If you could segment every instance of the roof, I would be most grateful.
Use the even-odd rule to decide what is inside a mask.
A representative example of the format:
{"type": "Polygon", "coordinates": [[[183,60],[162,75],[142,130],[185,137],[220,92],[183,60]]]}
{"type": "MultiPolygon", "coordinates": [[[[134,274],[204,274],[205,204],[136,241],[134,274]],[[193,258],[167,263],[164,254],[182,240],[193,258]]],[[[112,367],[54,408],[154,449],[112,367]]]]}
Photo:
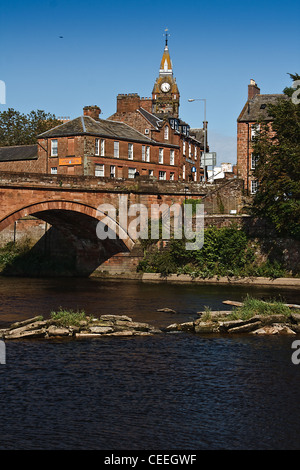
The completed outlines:
{"type": "Polygon", "coordinates": [[[151,143],[152,141],[149,137],[145,136],[141,133],[123,122],[106,120],[101,120],[103,119],[96,120],[88,116],[81,116],[61,125],[55,127],[39,135],[38,138],[50,138],[80,135],[91,135],[95,136],[116,138],[120,140],[125,140],[136,141],[144,143],[151,143]]]}
{"type": "Polygon", "coordinates": [[[201,143],[204,143],[204,129],[202,128],[192,128],[194,129],[190,129],[189,133],[190,137],[192,137],[194,138],[201,143]]]}
{"type": "Polygon", "coordinates": [[[29,160],[33,160],[38,158],[38,150],[37,145],[22,145],[18,146],[14,146],[0,147],[0,162],[15,161],[29,160]]]}
{"type": "Polygon", "coordinates": [[[281,98],[288,99],[287,95],[281,94],[257,94],[250,100],[248,100],[238,118],[238,122],[254,122],[260,120],[272,120],[272,116],[268,112],[268,104],[277,104],[278,99],[281,98]]]}
{"type": "Polygon", "coordinates": [[[150,124],[155,128],[157,129],[162,121],[162,119],[156,115],[151,113],[144,109],[145,108],[140,107],[138,110],[142,115],[145,119],[147,119],[150,124]]]}

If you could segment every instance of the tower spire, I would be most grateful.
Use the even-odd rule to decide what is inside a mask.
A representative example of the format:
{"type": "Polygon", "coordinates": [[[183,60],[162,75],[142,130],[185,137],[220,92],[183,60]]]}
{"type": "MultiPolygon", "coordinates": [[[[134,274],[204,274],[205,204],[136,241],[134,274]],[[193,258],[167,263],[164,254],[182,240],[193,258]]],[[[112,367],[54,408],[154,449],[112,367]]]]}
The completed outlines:
{"type": "Polygon", "coordinates": [[[172,64],[172,63],[169,52],[168,43],[168,36],[170,36],[169,32],[168,34],[168,30],[166,27],[164,35],[166,37],[165,42],[165,46],[160,66],[160,76],[163,75],[173,75],[172,64]]]}

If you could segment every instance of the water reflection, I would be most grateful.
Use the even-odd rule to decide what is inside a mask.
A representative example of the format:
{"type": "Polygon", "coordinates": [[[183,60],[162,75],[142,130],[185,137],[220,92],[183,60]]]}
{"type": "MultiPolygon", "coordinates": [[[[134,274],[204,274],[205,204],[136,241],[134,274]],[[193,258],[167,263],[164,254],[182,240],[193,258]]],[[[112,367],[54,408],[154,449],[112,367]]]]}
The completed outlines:
{"type": "MultiPolygon", "coordinates": [[[[298,449],[300,445],[299,423],[300,419],[299,385],[300,367],[291,363],[291,337],[274,337],[240,336],[228,337],[191,335],[183,333],[155,335],[147,337],[101,338],[93,340],[53,341],[38,340],[7,342],[7,364],[0,367],[0,395],[1,449],[103,449],[107,450],[218,449],[298,449]]],[[[273,298],[279,292],[270,289],[189,285],[144,284],[137,282],[104,282],[98,279],[3,279],[0,288],[0,317],[2,324],[42,314],[47,317],[52,309],[63,307],[84,310],[95,315],[107,313],[126,314],[135,319],[162,326],[177,321],[187,321],[206,305],[214,309],[229,309],[221,301],[227,299],[241,300],[248,292],[258,297],[273,298]],[[176,310],[177,314],[159,313],[157,308],[168,307],[176,310]]],[[[287,302],[297,303],[296,291],[281,291],[287,302]]]]}

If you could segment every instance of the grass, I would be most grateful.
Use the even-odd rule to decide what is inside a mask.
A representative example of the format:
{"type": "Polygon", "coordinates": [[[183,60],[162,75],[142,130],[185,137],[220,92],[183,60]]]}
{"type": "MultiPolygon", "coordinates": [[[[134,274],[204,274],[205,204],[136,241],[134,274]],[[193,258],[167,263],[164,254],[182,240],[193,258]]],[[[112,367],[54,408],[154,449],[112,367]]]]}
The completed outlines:
{"type": "Polygon", "coordinates": [[[51,319],[55,320],[59,325],[64,326],[75,326],[79,325],[81,321],[86,321],[87,319],[86,315],[84,311],[80,311],[66,310],[61,308],[57,311],[52,311],[51,314],[51,319]]]}
{"type": "Polygon", "coordinates": [[[228,318],[233,320],[238,319],[246,320],[251,318],[257,315],[284,315],[287,317],[291,314],[289,307],[285,306],[282,302],[274,300],[275,301],[266,302],[247,296],[244,300],[243,305],[234,309],[228,318]]]}

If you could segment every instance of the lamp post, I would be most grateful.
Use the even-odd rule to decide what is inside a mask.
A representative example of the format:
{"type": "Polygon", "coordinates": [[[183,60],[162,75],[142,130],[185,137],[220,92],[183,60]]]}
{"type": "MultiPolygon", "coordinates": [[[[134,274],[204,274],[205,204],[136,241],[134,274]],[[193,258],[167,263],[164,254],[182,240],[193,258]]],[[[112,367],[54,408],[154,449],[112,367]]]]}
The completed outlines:
{"type": "MultiPolygon", "coordinates": [[[[204,139],[204,162],[205,164],[205,157],[207,145],[207,130],[206,125],[207,127],[206,120],[206,99],[188,99],[189,102],[198,101],[204,101],[204,139]]],[[[206,166],[204,165],[204,181],[206,181],[206,166]]]]}

